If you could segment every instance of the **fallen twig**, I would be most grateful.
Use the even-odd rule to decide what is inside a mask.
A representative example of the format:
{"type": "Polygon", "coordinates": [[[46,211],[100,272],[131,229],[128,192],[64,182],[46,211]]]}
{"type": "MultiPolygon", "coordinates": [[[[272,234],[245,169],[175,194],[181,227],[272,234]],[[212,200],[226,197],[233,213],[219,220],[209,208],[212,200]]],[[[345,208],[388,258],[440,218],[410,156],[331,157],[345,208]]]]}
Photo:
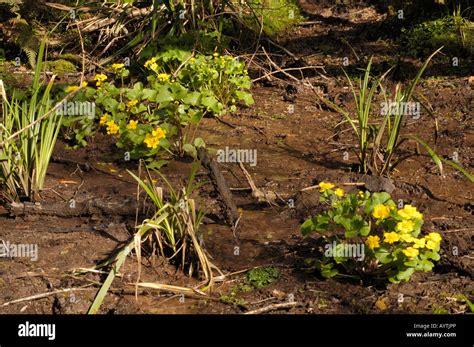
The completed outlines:
{"type": "Polygon", "coordinates": [[[257,309],[246,312],[243,314],[259,314],[268,312],[281,309],[287,309],[298,305],[298,303],[296,302],[286,302],[288,303],[284,303],[274,304],[257,309]]]}
{"type": "Polygon", "coordinates": [[[307,66],[303,67],[297,67],[281,69],[275,71],[271,71],[267,73],[264,75],[252,80],[252,82],[256,82],[258,81],[266,78],[277,73],[284,73],[288,71],[300,71],[306,69],[324,69],[324,67],[322,66],[307,66]]]}
{"type": "Polygon", "coordinates": [[[227,218],[231,225],[235,225],[239,219],[240,215],[234,202],[232,198],[232,194],[217,163],[208,156],[207,151],[204,147],[200,147],[198,151],[198,155],[204,166],[208,169],[223,200],[227,208],[225,212],[227,218]]]}
{"type": "Polygon", "coordinates": [[[9,305],[26,301],[30,301],[39,299],[47,297],[52,295],[74,291],[81,291],[90,289],[87,287],[93,287],[90,284],[79,288],[69,288],[38,294],[23,298],[10,301],[2,304],[1,307],[4,307],[9,305]]]}
{"type": "Polygon", "coordinates": [[[276,43],[270,39],[268,38],[266,38],[266,41],[285,52],[286,54],[290,56],[296,60],[297,60],[301,59],[294,54],[284,47],[276,43]]]}
{"type": "Polygon", "coordinates": [[[239,165],[245,176],[252,191],[252,196],[258,200],[258,202],[266,202],[270,205],[277,205],[275,202],[277,197],[275,193],[276,192],[268,191],[264,191],[258,188],[253,180],[251,176],[246,169],[242,162],[239,161],[239,165]]]}

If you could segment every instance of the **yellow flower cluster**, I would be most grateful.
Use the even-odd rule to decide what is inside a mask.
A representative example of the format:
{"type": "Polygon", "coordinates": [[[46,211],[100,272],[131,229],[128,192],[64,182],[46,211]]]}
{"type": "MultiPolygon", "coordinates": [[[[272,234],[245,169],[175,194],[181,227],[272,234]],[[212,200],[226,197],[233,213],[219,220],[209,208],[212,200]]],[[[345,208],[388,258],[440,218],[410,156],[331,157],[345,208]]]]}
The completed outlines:
{"type": "Polygon", "coordinates": [[[419,238],[413,237],[411,233],[415,230],[415,224],[414,220],[423,220],[423,215],[413,206],[408,204],[397,211],[398,215],[403,219],[396,224],[395,230],[399,232],[399,237],[401,241],[414,244],[401,251],[408,257],[416,257],[419,253],[419,249],[426,248],[430,250],[438,250],[441,239],[441,236],[437,233],[431,233],[423,238],[419,238]]]}
{"type": "Polygon", "coordinates": [[[383,219],[387,218],[390,214],[390,207],[382,204],[379,204],[374,207],[372,214],[374,218],[379,219],[383,219]]]}
{"type": "Polygon", "coordinates": [[[154,149],[158,147],[160,140],[166,136],[166,131],[160,127],[152,131],[152,133],[147,134],[145,139],[144,142],[148,148],[150,148],[154,149]]]}
{"type": "Polygon", "coordinates": [[[411,205],[405,205],[403,208],[403,209],[398,210],[398,215],[399,215],[404,219],[422,219],[423,217],[423,215],[419,212],[417,211],[416,207],[415,207],[411,205]]]}
{"type": "Polygon", "coordinates": [[[127,109],[129,110],[137,105],[138,101],[139,100],[130,100],[132,101],[128,101],[126,105],[127,109]]]}
{"type": "Polygon", "coordinates": [[[157,58],[155,57],[153,57],[145,62],[144,67],[153,70],[157,70],[158,68],[158,66],[156,62],[157,58]]]}
{"type": "Polygon", "coordinates": [[[366,240],[366,244],[370,250],[371,249],[372,249],[380,247],[380,237],[378,236],[374,236],[370,235],[372,236],[368,236],[366,240]]]}
{"type": "Polygon", "coordinates": [[[99,124],[101,125],[105,125],[107,123],[109,115],[108,114],[104,114],[100,119],[99,124]]]}
{"type": "Polygon", "coordinates": [[[163,82],[165,82],[169,80],[171,76],[169,74],[163,73],[161,73],[157,75],[157,77],[158,81],[163,82]]]}
{"type": "Polygon", "coordinates": [[[425,247],[428,249],[433,250],[437,250],[439,247],[440,243],[442,239],[440,234],[438,233],[432,232],[425,236],[426,243],[425,247]]]}
{"type": "MultiPolygon", "coordinates": [[[[400,241],[413,244],[402,250],[402,253],[411,258],[416,256],[419,254],[419,250],[425,248],[429,250],[437,251],[439,249],[440,243],[442,239],[439,233],[433,232],[422,238],[416,238],[408,233],[401,233],[401,234],[391,231],[393,232],[384,232],[384,243],[391,244],[400,241]]],[[[366,241],[366,243],[370,249],[375,248],[379,246],[379,240],[377,236],[369,236],[366,241]]]]}
{"type": "Polygon", "coordinates": [[[106,75],[101,73],[102,74],[98,74],[94,76],[94,80],[97,81],[96,84],[97,87],[100,87],[105,80],[107,80],[107,76],[106,75]]]}
{"type": "MultiPolygon", "coordinates": [[[[440,234],[433,232],[422,238],[413,237],[413,232],[415,231],[417,221],[423,220],[423,216],[413,205],[405,205],[403,208],[398,210],[397,214],[402,218],[396,223],[394,231],[388,231],[383,234],[383,242],[386,244],[393,244],[397,242],[401,242],[410,244],[401,252],[407,257],[412,258],[418,256],[421,249],[426,249],[434,251],[438,251],[440,246],[441,238],[440,234]]],[[[382,204],[380,204],[375,206],[372,212],[372,216],[377,219],[382,220],[388,218],[392,209],[396,209],[382,204]]],[[[366,244],[371,249],[379,247],[380,239],[376,236],[368,236],[366,240],[366,244]]],[[[364,193],[360,192],[357,195],[362,198],[364,193]]]]}
{"type": "MultiPolygon", "coordinates": [[[[323,193],[327,191],[328,190],[335,188],[335,185],[331,183],[327,182],[320,182],[319,184],[320,192],[323,193]]],[[[344,189],[340,188],[336,188],[334,192],[335,195],[339,197],[343,197],[345,194],[345,193],[344,189]]]]}
{"type": "Polygon", "coordinates": [[[120,129],[118,125],[116,124],[115,124],[114,120],[113,120],[106,122],[107,126],[107,134],[112,135],[118,134],[120,129]]]}
{"type": "Polygon", "coordinates": [[[395,232],[391,232],[387,233],[384,233],[384,242],[390,244],[392,244],[400,240],[400,235],[395,232]]]}
{"type": "Polygon", "coordinates": [[[66,88],[66,92],[72,92],[77,90],[81,88],[81,87],[85,87],[89,84],[85,81],[83,81],[81,86],[69,86],[66,88]]]}
{"type": "Polygon", "coordinates": [[[335,185],[331,183],[327,182],[320,182],[319,184],[321,194],[322,193],[335,187],[335,185]]]}
{"type": "Polygon", "coordinates": [[[413,221],[409,220],[403,220],[399,222],[398,222],[396,226],[396,230],[402,233],[410,233],[414,230],[415,226],[415,224],[413,221]]]}
{"type": "Polygon", "coordinates": [[[115,64],[111,64],[113,65],[111,66],[113,70],[117,71],[123,69],[125,65],[122,63],[113,63],[115,64]]]}
{"type": "Polygon", "coordinates": [[[414,257],[418,255],[419,253],[418,249],[417,249],[413,247],[408,247],[402,251],[407,257],[414,257]]]}
{"type": "Polygon", "coordinates": [[[138,124],[138,121],[134,120],[130,120],[126,127],[127,129],[132,130],[136,129],[138,124]]]}

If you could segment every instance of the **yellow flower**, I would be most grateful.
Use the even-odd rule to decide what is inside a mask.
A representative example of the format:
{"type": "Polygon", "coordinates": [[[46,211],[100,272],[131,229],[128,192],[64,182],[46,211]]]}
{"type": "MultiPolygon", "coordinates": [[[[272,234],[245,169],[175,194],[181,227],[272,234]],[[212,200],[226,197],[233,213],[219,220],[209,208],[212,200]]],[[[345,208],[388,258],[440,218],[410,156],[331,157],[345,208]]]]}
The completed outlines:
{"type": "Polygon", "coordinates": [[[435,250],[439,248],[439,245],[442,239],[439,233],[433,233],[429,233],[426,237],[425,235],[426,244],[426,248],[430,249],[431,250],[435,250]]]}
{"type": "Polygon", "coordinates": [[[137,128],[138,121],[134,120],[130,120],[127,126],[126,127],[127,129],[131,129],[132,130],[137,128]]]}
{"type": "Polygon", "coordinates": [[[413,241],[414,243],[413,247],[416,248],[425,248],[425,244],[426,240],[423,238],[419,239],[414,239],[413,241]]]}
{"type": "Polygon", "coordinates": [[[387,243],[392,244],[400,240],[400,235],[394,232],[389,232],[391,233],[384,233],[384,242],[387,243]]]}
{"type": "Polygon", "coordinates": [[[345,195],[345,191],[343,189],[339,188],[338,187],[335,191],[335,195],[339,197],[343,197],[345,195]]]}
{"type": "Polygon", "coordinates": [[[213,54],[214,57],[218,57],[219,55],[220,54],[216,52],[214,53],[213,54]]]}
{"type": "Polygon", "coordinates": [[[426,248],[431,249],[429,250],[434,250],[438,249],[439,245],[439,243],[437,243],[431,240],[428,240],[426,243],[426,248]]]}
{"type": "Polygon", "coordinates": [[[165,73],[161,73],[160,75],[159,73],[157,77],[160,82],[165,82],[169,80],[171,76],[170,75],[165,73]]]}
{"type": "Polygon", "coordinates": [[[413,231],[415,226],[413,221],[409,220],[404,220],[402,221],[397,223],[396,228],[397,231],[404,233],[409,233],[413,231]]]}
{"type": "Polygon", "coordinates": [[[152,136],[156,137],[159,140],[163,138],[165,138],[166,134],[166,130],[163,129],[159,127],[159,128],[156,129],[152,131],[152,136]]]}
{"type": "Polygon", "coordinates": [[[402,251],[405,255],[405,256],[410,257],[414,257],[418,255],[419,253],[418,249],[417,249],[413,247],[407,247],[406,249],[402,251]]]}
{"type": "Polygon", "coordinates": [[[138,102],[138,100],[130,100],[132,101],[128,101],[126,106],[128,110],[129,109],[130,109],[134,107],[138,102]]]}
{"type": "Polygon", "coordinates": [[[363,191],[358,191],[358,198],[362,199],[366,196],[365,195],[363,191]]]}
{"type": "Polygon", "coordinates": [[[398,210],[398,213],[402,218],[407,219],[422,219],[423,217],[423,215],[419,212],[417,211],[416,207],[415,207],[411,205],[405,205],[403,208],[403,209],[398,210]]]}
{"type": "Polygon", "coordinates": [[[159,144],[160,140],[166,136],[166,131],[159,127],[158,128],[153,130],[152,133],[147,134],[144,143],[148,146],[146,147],[151,148],[155,149],[159,144]]]}
{"type": "Polygon", "coordinates": [[[327,190],[331,189],[335,187],[336,186],[332,184],[327,182],[320,182],[319,185],[320,188],[320,192],[325,192],[327,190]]]}
{"type": "Polygon", "coordinates": [[[81,87],[79,86],[69,86],[66,88],[66,92],[69,92],[67,93],[72,92],[77,90],[81,87]]]}
{"type": "Polygon", "coordinates": [[[384,219],[388,217],[390,213],[390,209],[389,207],[382,204],[380,204],[375,206],[373,211],[372,214],[374,218],[379,219],[384,219]]]}
{"type": "Polygon", "coordinates": [[[376,248],[380,246],[380,240],[379,236],[368,236],[366,240],[366,243],[370,250],[376,248]]]}
{"type": "Polygon", "coordinates": [[[439,243],[442,239],[441,235],[438,233],[433,232],[431,233],[430,233],[426,236],[425,237],[426,240],[431,240],[437,243],[439,243]]]}
{"type": "Polygon", "coordinates": [[[159,139],[151,134],[147,134],[145,139],[144,142],[147,146],[148,148],[152,148],[154,149],[158,146],[159,142],[159,139]]]}
{"type": "Polygon", "coordinates": [[[81,85],[81,86],[69,86],[66,88],[66,92],[70,92],[78,90],[82,85],[82,87],[85,87],[89,84],[85,81],[83,81],[81,85]]]}
{"type": "Polygon", "coordinates": [[[156,62],[157,58],[155,57],[152,58],[146,61],[144,65],[146,69],[147,68],[156,71],[158,68],[158,64],[156,62]]]}
{"type": "Polygon", "coordinates": [[[145,68],[150,68],[153,64],[156,65],[156,61],[157,59],[156,57],[152,57],[152,58],[146,61],[144,65],[145,68]]]}
{"type": "Polygon", "coordinates": [[[113,63],[115,64],[111,64],[113,65],[111,66],[113,70],[119,70],[123,68],[124,68],[124,64],[122,63],[113,63]]]}
{"type": "Polygon", "coordinates": [[[406,233],[404,234],[399,235],[401,240],[405,242],[412,242],[416,239],[408,233],[406,233]]]}
{"type": "Polygon", "coordinates": [[[196,59],[193,57],[189,59],[191,60],[190,61],[191,63],[195,63],[196,59]]]}
{"type": "Polygon", "coordinates": [[[97,88],[98,87],[101,86],[104,81],[107,80],[107,76],[104,74],[98,74],[94,76],[94,80],[98,81],[96,83],[97,88]]]}
{"type": "Polygon", "coordinates": [[[104,114],[100,119],[100,120],[99,124],[102,125],[106,124],[108,120],[108,114],[104,114]]]}
{"type": "Polygon", "coordinates": [[[107,134],[112,135],[114,135],[118,133],[120,128],[119,128],[118,124],[117,126],[113,120],[107,122],[107,134]]]}

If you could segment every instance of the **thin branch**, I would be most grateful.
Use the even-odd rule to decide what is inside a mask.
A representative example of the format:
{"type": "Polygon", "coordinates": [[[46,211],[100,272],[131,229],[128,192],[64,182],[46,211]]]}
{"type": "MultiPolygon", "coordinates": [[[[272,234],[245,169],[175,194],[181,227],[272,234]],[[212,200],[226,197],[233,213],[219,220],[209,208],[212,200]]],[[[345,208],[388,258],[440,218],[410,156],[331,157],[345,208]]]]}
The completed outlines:
{"type": "Polygon", "coordinates": [[[243,313],[247,315],[252,314],[258,314],[265,313],[276,310],[284,309],[288,309],[298,305],[298,303],[296,302],[286,302],[288,303],[284,303],[274,304],[257,309],[243,313]]]}
{"type": "Polygon", "coordinates": [[[93,285],[89,284],[88,285],[78,288],[69,288],[57,290],[50,292],[49,292],[38,294],[23,298],[10,301],[2,304],[1,307],[4,307],[9,305],[26,301],[30,301],[44,298],[53,295],[57,294],[70,292],[75,291],[82,291],[90,289],[90,287],[93,285]]]}

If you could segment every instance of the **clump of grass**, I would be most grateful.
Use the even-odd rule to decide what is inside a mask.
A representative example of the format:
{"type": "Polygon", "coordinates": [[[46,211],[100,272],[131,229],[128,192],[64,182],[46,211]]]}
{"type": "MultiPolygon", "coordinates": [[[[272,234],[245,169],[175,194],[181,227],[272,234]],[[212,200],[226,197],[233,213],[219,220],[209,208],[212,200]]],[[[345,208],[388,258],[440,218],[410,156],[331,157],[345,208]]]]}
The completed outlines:
{"type": "Polygon", "coordinates": [[[62,116],[55,112],[50,99],[50,94],[54,78],[49,82],[44,90],[40,81],[40,77],[43,64],[42,60],[45,48],[45,42],[43,41],[39,50],[33,83],[31,88],[32,92],[31,98],[22,102],[13,96],[9,101],[4,88],[2,86],[2,117],[0,121],[0,184],[3,188],[2,196],[9,202],[17,202],[22,199],[35,200],[43,187],[49,163],[61,124],[62,116]]]}
{"type": "Polygon", "coordinates": [[[239,283],[233,286],[228,294],[222,295],[220,298],[221,301],[227,304],[238,306],[245,306],[246,300],[238,296],[242,293],[247,293],[252,291],[256,289],[260,289],[268,286],[274,283],[278,280],[280,276],[280,272],[278,268],[274,267],[258,267],[248,271],[244,279],[239,283]]]}
{"type": "Polygon", "coordinates": [[[389,96],[382,83],[389,70],[379,77],[373,77],[371,73],[372,57],[369,61],[363,75],[359,77],[357,85],[350,78],[344,70],[354,100],[355,108],[353,112],[346,110],[316,93],[317,98],[342,115],[350,126],[358,142],[357,152],[359,163],[359,171],[363,174],[388,175],[399,162],[394,158],[402,143],[408,139],[414,140],[423,146],[437,166],[441,174],[443,174],[443,162],[453,167],[462,173],[473,183],[474,177],[457,163],[440,157],[428,144],[415,135],[402,135],[401,131],[405,124],[407,113],[401,108],[384,113],[380,121],[376,114],[382,114],[381,110],[374,110],[376,92],[379,91],[382,95],[386,105],[392,103],[396,105],[401,105],[410,103],[414,100],[420,103],[414,95],[415,89],[421,77],[431,60],[442,48],[442,46],[429,56],[413,80],[405,87],[398,83],[389,103],[389,96]]]}
{"type": "Polygon", "coordinates": [[[261,26],[264,33],[269,36],[276,36],[288,30],[295,24],[304,20],[299,7],[295,0],[251,0],[246,2],[250,10],[250,13],[246,15],[245,20],[249,26],[258,32],[261,26]]]}
{"type": "Polygon", "coordinates": [[[402,29],[400,40],[408,55],[420,57],[426,56],[431,52],[439,47],[444,46],[445,52],[457,55],[463,55],[474,52],[474,23],[462,17],[460,10],[458,9],[451,15],[436,19],[422,22],[408,29],[402,29]]]}
{"type": "Polygon", "coordinates": [[[443,315],[451,313],[450,312],[450,311],[443,307],[438,305],[433,305],[432,309],[432,313],[435,314],[439,314],[443,315]]]}
{"type": "Polygon", "coordinates": [[[211,289],[214,283],[214,271],[220,271],[210,261],[200,242],[200,225],[205,213],[201,210],[196,211],[196,206],[194,201],[190,196],[193,191],[198,188],[194,181],[199,165],[194,163],[186,187],[176,191],[166,178],[157,171],[167,186],[169,193],[169,198],[165,199],[163,195],[163,189],[155,185],[150,173],[146,168],[146,178],[142,179],[129,171],[129,173],[138,183],[155,205],[155,211],[152,217],[144,220],[138,227],[133,238],[117,251],[114,255],[97,266],[96,269],[109,267],[110,271],[89,310],[90,315],[98,311],[107,292],[130,252],[135,251],[138,264],[138,273],[137,286],[182,292],[182,293],[195,292],[201,294],[206,290],[211,289]],[[194,275],[204,280],[196,289],[184,288],[154,283],[139,283],[142,244],[152,245],[160,257],[165,257],[168,261],[173,262],[183,270],[187,270],[190,276],[194,275]]]}
{"type": "Polygon", "coordinates": [[[64,59],[56,59],[58,60],[54,60],[46,62],[46,70],[50,71],[57,75],[61,76],[68,73],[72,73],[77,72],[77,69],[75,65],[69,61],[64,59]]]}
{"type": "Polygon", "coordinates": [[[247,274],[247,282],[252,286],[256,288],[262,288],[267,286],[273,283],[279,279],[280,273],[279,269],[274,267],[262,267],[258,268],[251,269],[247,274]]]}

